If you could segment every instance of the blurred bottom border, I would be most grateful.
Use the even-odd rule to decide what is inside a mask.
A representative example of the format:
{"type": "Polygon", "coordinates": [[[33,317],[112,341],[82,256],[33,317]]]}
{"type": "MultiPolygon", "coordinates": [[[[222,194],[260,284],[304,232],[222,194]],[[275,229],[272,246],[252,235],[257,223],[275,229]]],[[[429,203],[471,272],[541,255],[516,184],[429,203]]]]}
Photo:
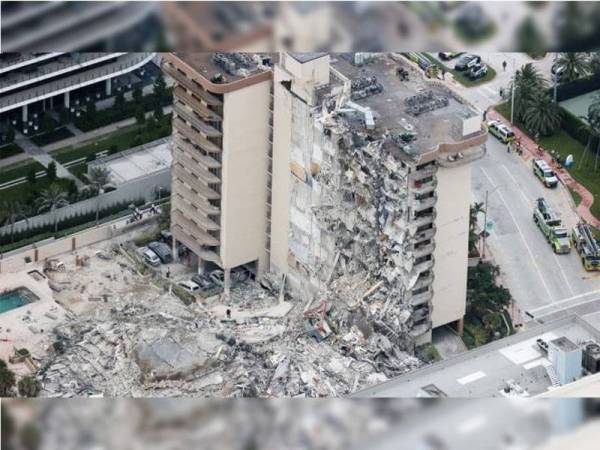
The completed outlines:
{"type": "Polygon", "coordinates": [[[595,399],[507,399],[280,399],[276,400],[244,399],[91,399],[3,399],[1,403],[1,433],[3,450],[113,450],[238,449],[243,450],[318,449],[376,449],[447,450],[454,449],[596,449],[600,431],[600,401],[595,399]]]}

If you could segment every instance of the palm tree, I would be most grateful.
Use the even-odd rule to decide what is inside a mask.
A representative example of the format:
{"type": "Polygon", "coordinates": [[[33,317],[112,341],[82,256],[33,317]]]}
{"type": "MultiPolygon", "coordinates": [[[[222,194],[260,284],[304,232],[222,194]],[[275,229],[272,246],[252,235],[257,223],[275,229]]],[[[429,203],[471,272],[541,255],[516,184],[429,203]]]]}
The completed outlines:
{"type": "Polygon", "coordinates": [[[588,108],[587,121],[592,132],[592,134],[598,138],[596,150],[594,170],[596,171],[598,166],[598,161],[600,149],[600,95],[596,93],[593,97],[592,102],[588,108]]]}
{"type": "Polygon", "coordinates": [[[53,183],[45,190],[41,192],[38,202],[38,212],[48,211],[52,212],[54,224],[54,234],[58,233],[57,232],[58,219],[56,211],[60,208],[68,205],[67,194],[61,186],[55,183],[53,183]]]}
{"type": "Polygon", "coordinates": [[[28,211],[26,207],[19,202],[15,200],[6,200],[2,202],[2,206],[0,210],[2,215],[0,218],[0,223],[10,225],[10,230],[11,242],[14,242],[14,231],[15,223],[19,220],[25,220],[27,225],[29,225],[29,220],[27,214],[28,211]]]}
{"type": "Polygon", "coordinates": [[[94,189],[94,191],[97,195],[96,216],[96,224],[98,224],[99,220],[100,196],[104,191],[107,187],[112,187],[111,180],[111,174],[110,169],[104,166],[95,166],[90,168],[88,172],[85,176],[89,183],[94,189]]]}
{"type": "Polygon", "coordinates": [[[516,71],[510,88],[515,90],[514,97],[514,109],[516,121],[523,121],[526,109],[530,101],[534,98],[539,95],[539,93],[547,88],[547,81],[539,71],[530,62],[516,71]]]}
{"type": "Polygon", "coordinates": [[[557,69],[560,71],[561,81],[570,82],[589,74],[590,70],[590,63],[586,54],[582,52],[566,52],[559,55],[556,62],[557,69]]]}
{"type": "Polygon", "coordinates": [[[561,124],[561,113],[557,104],[553,102],[552,98],[546,93],[539,92],[537,95],[530,99],[525,110],[524,119],[526,128],[534,135],[539,135],[547,136],[551,134],[559,128],[561,124]]]}
{"type": "Polygon", "coordinates": [[[593,120],[589,113],[588,109],[588,114],[584,116],[579,116],[581,122],[580,130],[587,133],[588,136],[586,145],[583,152],[582,156],[577,165],[578,169],[582,167],[584,163],[592,140],[596,135],[596,131],[590,124],[593,120]]]}

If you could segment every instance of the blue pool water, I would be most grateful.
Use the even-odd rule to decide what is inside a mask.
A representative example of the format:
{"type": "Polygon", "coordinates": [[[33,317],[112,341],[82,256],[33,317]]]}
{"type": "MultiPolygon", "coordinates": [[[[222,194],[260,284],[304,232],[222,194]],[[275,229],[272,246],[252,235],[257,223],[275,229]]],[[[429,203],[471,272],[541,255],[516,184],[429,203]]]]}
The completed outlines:
{"type": "Polygon", "coordinates": [[[17,289],[2,293],[0,293],[0,314],[25,305],[37,300],[37,297],[32,292],[25,288],[17,288],[17,289]]]}

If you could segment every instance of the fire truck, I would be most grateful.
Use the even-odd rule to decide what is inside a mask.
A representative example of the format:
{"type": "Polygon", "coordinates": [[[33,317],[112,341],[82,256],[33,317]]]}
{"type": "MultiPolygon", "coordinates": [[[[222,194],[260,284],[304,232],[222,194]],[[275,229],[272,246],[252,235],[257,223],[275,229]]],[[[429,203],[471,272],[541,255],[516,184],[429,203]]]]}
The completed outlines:
{"type": "Polygon", "coordinates": [[[573,245],[579,254],[584,268],[588,271],[596,271],[600,270],[600,247],[593,234],[591,229],[587,224],[580,222],[573,228],[571,238],[573,245]]]}

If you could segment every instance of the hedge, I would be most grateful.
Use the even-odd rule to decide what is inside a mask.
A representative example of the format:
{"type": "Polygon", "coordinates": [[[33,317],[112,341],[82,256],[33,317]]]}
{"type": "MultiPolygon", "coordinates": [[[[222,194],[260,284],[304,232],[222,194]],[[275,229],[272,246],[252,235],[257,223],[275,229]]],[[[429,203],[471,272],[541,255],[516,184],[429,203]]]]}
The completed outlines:
{"type": "MultiPolygon", "coordinates": [[[[54,223],[48,223],[48,224],[31,227],[25,230],[14,233],[14,238],[7,234],[0,235],[0,248],[3,253],[12,249],[17,248],[54,236],[54,223]],[[2,248],[9,245],[12,248],[2,248]]],[[[93,210],[89,212],[76,215],[62,220],[58,222],[58,236],[69,234],[73,232],[72,228],[82,225],[86,225],[95,221],[97,211],[93,210]]],[[[99,210],[99,218],[104,219],[129,209],[129,205],[133,203],[134,205],[139,206],[145,204],[145,200],[141,198],[133,201],[123,201],[106,208],[99,210]]]]}
{"type": "MultiPolygon", "coordinates": [[[[557,101],[560,102],[600,89],[600,75],[595,75],[585,78],[581,78],[570,82],[557,84],[557,101]]],[[[552,97],[553,94],[553,88],[550,88],[549,92],[552,97]]]]}

